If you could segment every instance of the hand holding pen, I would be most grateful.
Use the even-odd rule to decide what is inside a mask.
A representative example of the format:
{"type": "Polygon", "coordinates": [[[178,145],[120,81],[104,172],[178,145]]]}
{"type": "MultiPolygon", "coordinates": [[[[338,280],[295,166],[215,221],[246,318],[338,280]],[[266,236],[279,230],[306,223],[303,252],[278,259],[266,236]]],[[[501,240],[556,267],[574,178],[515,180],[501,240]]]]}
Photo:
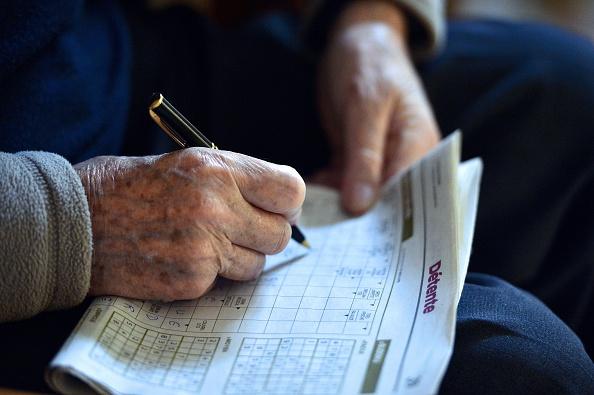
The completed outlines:
{"type": "Polygon", "coordinates": [[[296,220],[305,196],[305,184],[296,171],[290,167],[277,165],[237,153],[203,148],[190,148],[161,155],[137,157],[113,156],[96,157],[74,165],[85,191],[88,205],[80,209],[89,211],[92,231],[92,251],[87,251],[86,255],[90,261],[90,295],[115,295],[141,299],[172,300],[197,298],[207,292],[219,276],[235,280],[253,280],[261,273],[266,255],[278,253],[289,243],[292,231],[290,224],[296,220]]]}
{"type": "MultiPolygon", "coordinates": [[[[149,114],[153,120],[157,123],[166,134],[182,148],[197,147],[203,147],[217,150],[219,148],[212,142],[190,122],[168,101],[159,93],[155,93],[151,100],[151,104],[149,108],[149,114]]],[[[291,237],[296,241],[309,249],[310,245],[303,234],[296,225],[291,225],[292,233],[291,237]]]]}

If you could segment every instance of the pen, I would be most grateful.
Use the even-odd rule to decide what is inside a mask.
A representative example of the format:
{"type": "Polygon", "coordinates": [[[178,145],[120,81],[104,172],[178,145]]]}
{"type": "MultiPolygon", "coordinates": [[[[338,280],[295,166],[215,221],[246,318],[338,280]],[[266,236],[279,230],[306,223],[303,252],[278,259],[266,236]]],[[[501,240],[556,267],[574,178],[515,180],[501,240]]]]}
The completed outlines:
{"type": "MultiPolygon", "coordinates": [[[[214,149],[219,148],[203,134],[174,107],[170,102],[165,99],[161,93],[154,93],[151,99],[151,103],[149,107],[149,115],[170,138],[183,148],[194,147],[204,147],[214,149]]],[[[307,248],[312,248],[303,234],[296,225],[291,225],[292,233],[291,238],[307,248]]]]}

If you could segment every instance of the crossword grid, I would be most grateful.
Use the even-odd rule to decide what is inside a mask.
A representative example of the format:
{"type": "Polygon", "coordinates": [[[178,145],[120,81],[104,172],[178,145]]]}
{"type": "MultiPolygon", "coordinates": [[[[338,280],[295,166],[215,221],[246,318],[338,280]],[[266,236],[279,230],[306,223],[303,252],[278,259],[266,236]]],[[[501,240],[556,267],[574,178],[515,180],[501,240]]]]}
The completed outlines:
{"type": "Polygon", "coordinates": [[[355,341],[351,340],[304,338],[283,338],[267,339],[245,338],[242,344],[225,388],[226,394],[333,394],[339,392],[345,374],[347,370],[355,341]]]}
{"type": "Polygon", "coordinates": [[[219,338],[207,337],[177,336],[159,332],[137,325],[119,313],[114,312],[103,329],[99,338],[90,353],[91,358],[125,377],[153,384],[196,392],[199,391],[219,341],[219,338]]]}
{"type": "Polygon", "coordinates": [[[156,328],[194,333],[219,333],[223,332],[246,333],[338,334],[359,335],[369,335],[380,299],[385,289],[395,237],[393,222],[388,219],[375,226],[381,227],[373,232],[363,227],[349,235],[341,235],[341,228],[336,228],[331,236],[315,242],[321,248],[294,264],[281,266],[263,274],[258,280],[246,283],[221,282],[206,295],[196,300],[180,301],[169,304],[109,297],[98,299],[96,303],[113,305],[142,322],[156,328]],[[373,239],[368,234],[376,234],[373,239]]]}

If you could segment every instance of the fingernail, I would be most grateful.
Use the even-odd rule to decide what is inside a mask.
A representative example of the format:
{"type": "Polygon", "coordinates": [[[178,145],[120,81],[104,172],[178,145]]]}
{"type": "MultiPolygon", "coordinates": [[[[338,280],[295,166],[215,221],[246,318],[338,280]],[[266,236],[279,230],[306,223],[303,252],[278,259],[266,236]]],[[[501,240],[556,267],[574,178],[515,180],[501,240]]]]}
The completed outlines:
{"type": "Polygon", "coordinates": [[[351,198],[352,208],[356,211],[363,211],[367,209],[372,204],[374,197],[374,188],[370,184],[361,182],[355,184],[352,191],[351,198]]]}

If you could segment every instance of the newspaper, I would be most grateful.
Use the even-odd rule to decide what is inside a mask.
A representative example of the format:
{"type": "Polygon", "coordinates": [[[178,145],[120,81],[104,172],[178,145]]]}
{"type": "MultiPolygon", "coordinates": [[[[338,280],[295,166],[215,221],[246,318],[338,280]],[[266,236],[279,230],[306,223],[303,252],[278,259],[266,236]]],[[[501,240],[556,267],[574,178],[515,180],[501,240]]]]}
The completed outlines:
{"type": "Polygon", "coordinates": [[[364,216],[351,218],[341,211],[337,192],[319,187],[308,187],[301,225],[313,247],[309,252],[294,242],[279,256],[269,257],[264,273],[254,282],[220,281],[208,294],[198,299],[164,303],[105,296],[94,301],[47,370],[47,382],[58,392],[66,394],[94,393],[133,394],[431,394],[437,392],[453,348],[456,312],[468,264],[478,197],[478,187],[482,166],[479,158],[459,165],[461,135],[456,132],[407,172],[392,179],[385,188],[377,205],[364,216]]]}

